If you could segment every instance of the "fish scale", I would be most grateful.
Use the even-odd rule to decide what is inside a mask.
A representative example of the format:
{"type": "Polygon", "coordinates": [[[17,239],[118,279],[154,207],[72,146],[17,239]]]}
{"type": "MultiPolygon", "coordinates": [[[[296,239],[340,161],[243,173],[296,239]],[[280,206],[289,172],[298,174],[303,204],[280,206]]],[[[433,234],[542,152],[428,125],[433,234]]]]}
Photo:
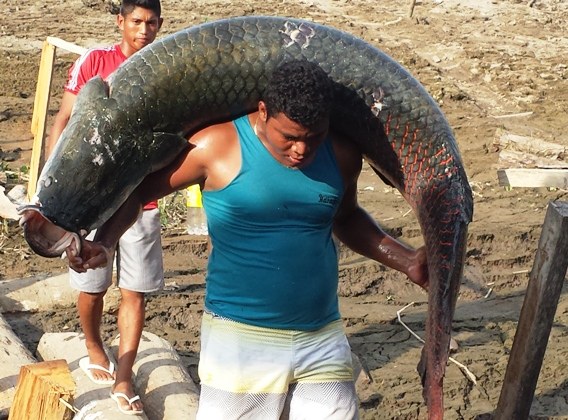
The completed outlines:
{"type": "Polygon", "coordinates": [[[240,17],[211,22],[189,28],[154,42],[125,61],[111,76],[107,86],[99,77],[89,81],[80,92],[69,122],[40,176],[35,200],[38,204],[21,209],[23,213],[40,211],[48,221],[38,222],[36,217],[24,217],[25,238],[35,252],[45,256],[57,256],[62,250],[51,248],[63,235],[51,233],[54,225],[71,232],[89,231],[102,225],[127,198],[146,175],[170,163],[187,145],[186,137],[200,128],[253,111],[273,69],[283,62],[292,59],[304,59],[318,63],[334,82],[335,96],[330,129],[358,145],[366,161],[381,178],[399,190],[417,214],[428,254],[429,290],[426,341],[419,366],[430,419],[443,418],[443,378],[448,357],[451,325],[463,269],[468,225],[472,218],[473,198],[453,133],[439,106],[416,79],[398,63],[377,48],[345,32],[304,20],[273,17],[240,17]]]}

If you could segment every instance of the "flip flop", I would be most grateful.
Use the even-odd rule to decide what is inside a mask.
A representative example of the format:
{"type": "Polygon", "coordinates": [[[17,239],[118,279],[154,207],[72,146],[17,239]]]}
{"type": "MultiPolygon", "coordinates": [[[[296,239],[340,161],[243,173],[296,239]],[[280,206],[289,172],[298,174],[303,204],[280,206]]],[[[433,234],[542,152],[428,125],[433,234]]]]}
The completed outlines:
{"type": "Polygon", "coordinates": [[[110,385],[115,382],[115,378],[109,379],[96,379],[91,371],[93,369],[100,370],[109,374],[113,376],[115,369],[114,364],[109,360],[109,368],[107,369],[99,365],[91,364],[88,356],[84,358],[80,359],[79,364],[80,367],[89,379],[94,383],[100,385],[110,385]]]}
{"type": "Polygon", "coordinates": [[[130,399],[126,394],[119,392],[112,392],[111,390],[110,395],[111,399],[115,401],[120,412],[127,415],[139,415],[143,414],[143,410],[135,410],[133,409],[127,410],[123,408],[120,403],[119,398],[123,399],[131,406],[133,402],[140,400],[140,396],[136,395],[130,399]]]}

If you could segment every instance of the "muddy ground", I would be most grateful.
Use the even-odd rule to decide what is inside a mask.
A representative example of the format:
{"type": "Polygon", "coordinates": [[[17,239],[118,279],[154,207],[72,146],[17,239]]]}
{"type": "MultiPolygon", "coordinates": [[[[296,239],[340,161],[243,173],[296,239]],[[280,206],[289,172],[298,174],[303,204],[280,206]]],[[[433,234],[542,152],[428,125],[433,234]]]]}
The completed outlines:
{"type": "MultiPolygon", "coordinates": [[[[201,1],[163,0],[164,35],[197,23],[238,15],[279,15],[306,18],[346,30],[379,47],[410,70],[440,104],[456,134],[475,198],[474,220],[470,225],[466,266],[454,323],[454,336],[461,346],[454,356],[478,378],[475,386],[454,363],[448,366],[445,382],[446,419],[471,419],[493,411],[497,405],[523,299],[548,203],[552,200],[568,201],[567,191],[561,189],[500,187],[497,179],[498,151],[493,142],[499,129],[568,146],[568,88],[568,3],[563,0],[457,0],[417,1],[413,18],[408,18],[409,2],[352,0],[310,0],[293,2],[272,0],[201,1]]],[[[412,301],[417,304],[404,312],[404,320],[417,334],[423,334],[427,296],[397,273],[344,250],[341,261],[341,309],[352,347],[369,371],[373,381],[360,386],[361,412],[364,419],[424,419],[426,411],[416,370],[421,344],[396,321],[396,312],[412,301]]],[[[3,0],[0,33],[0,163],[8,178],[0,181],[8,190],[16,184],[25,184],[32,146],[30,127],[41,46],[46,36],[55,36],[86,47],[118,40],[113,17],[102,7],[103,1],[3,0]]],[[[198,332],[204,287],[205,247],[183,233],[183,220],[171,221],[163,234],[167,289],[148,297],[146,329],[168,339],[179,352],[195,380],[198,357],[198,332]]],[[[534,419],[568,419],[568,295],[562,293],[532,407],[534,419]]],[[[420,229],[403,198],[366,169],[360,180],[360,202],[386,227],[412,245],[421,244],[420,229]]],[[[28,248],[16,223],[5,221],[0,234],[0,280],[65,271],[65,262],[35,256],[28,248]]],[[[43,331],[79,330],[75,308],[57,308],[47,313],[3,314],[32,351],[43,331]]],[[[56,61],[48,120],[49,125],[58,107],[66,71],[75,55],[60,53],[56,61]]],[[[104,317],[104,334],[108,341],[116,334],[114,312],[104,317]]]]}

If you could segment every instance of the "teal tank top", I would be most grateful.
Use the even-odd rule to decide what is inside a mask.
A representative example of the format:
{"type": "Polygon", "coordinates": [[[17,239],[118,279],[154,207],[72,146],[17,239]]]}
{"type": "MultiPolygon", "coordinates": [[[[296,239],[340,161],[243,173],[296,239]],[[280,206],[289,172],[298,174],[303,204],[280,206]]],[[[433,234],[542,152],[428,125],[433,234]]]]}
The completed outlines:
{"type": "Polygon", "coordinates": [[[202,196],[212,245],[207,274],[205,304],[206,309],[218,315],[240,322],[263,327],[296,330],[315,330],[339,318],[337,291],[338,283],[338,258],[332,235],[333,219],[343,195],[343,182],[329,138],[319,148],[313,161],[306,168],[294,169],[285,167],[273,157],[254,133],[247,116],[234,120],[241,147],[242,164],[238,175],[224,188],[212,191],[204,191],[202,196]]]}

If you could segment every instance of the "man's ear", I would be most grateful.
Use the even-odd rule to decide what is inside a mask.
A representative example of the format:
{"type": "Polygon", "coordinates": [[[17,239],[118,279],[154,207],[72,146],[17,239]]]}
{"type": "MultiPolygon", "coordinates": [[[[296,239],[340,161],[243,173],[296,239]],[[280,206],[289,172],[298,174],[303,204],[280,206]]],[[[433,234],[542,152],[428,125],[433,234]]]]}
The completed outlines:
{"type": "Polygon", "coordinates": [[[158,23],[158,30],[160,30],[163,23],[163,19],[164,18],[160,17],[158,23]]]}
{"type": "Polygon", "coordinates": [[[116,23],[119,29],[122,31],[124,30],[124,16],[123,16],[119,13],[116,18],[116,23]]]}
{"type": "Polygon", "coordinates": [[[266,110],[266,105],[263,101],[259,101],[258,105],[258,109],[259,117],[263,122],[266,122],[268,118],[267,109],[266,110]]]}

